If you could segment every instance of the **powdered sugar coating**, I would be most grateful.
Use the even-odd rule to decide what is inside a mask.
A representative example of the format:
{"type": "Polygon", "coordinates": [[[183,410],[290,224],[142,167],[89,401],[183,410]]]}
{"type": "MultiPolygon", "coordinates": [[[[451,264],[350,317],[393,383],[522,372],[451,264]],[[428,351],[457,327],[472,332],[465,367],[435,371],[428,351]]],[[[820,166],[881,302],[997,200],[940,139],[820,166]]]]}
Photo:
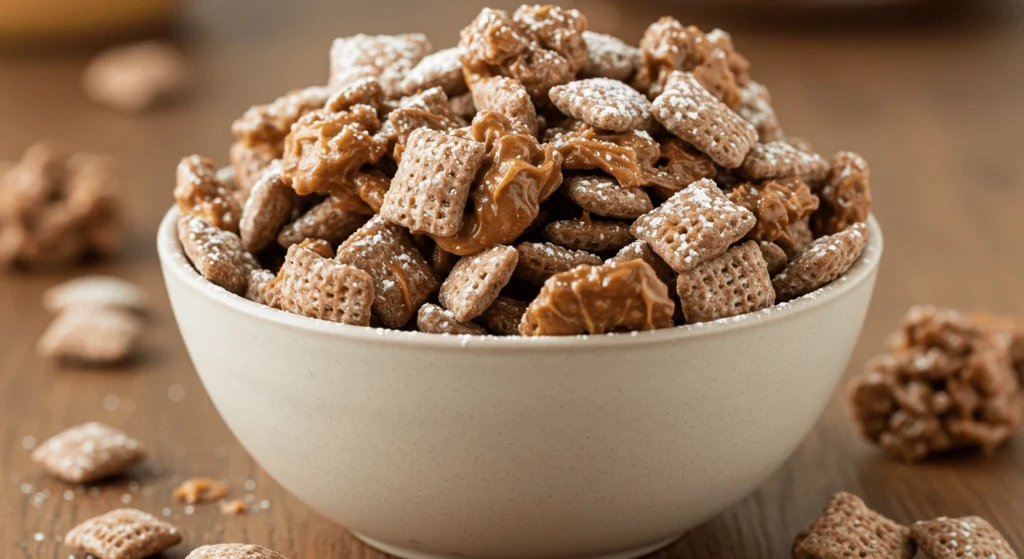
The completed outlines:
{"type": "Polygon", "coordinates": [[[472,101],[476,111],[489,111],[499,113],[526,126],[532,135],[537,136],[538,125],[536,109],[527,91],[520,82],[511,78],[499,76],[480,79],[471,86],[472,101]]]}
{"type": "Polygon", "coordinates": [[[241,295],[246,291],[249,273],[253,270],[259,268],[259,264],[249,252],[245,251],[238,235],[214,227],[197,217],[182,214],[178,222],[178,236],[186,255],[201,275],[210,282],[233,293],[241,295]]]}
{"type": "Polygon", "coordinates": [[[774,305],[775,294],[765,262],[756,243],[750,240],[740,245],[730,248],[726,253],[699,265],[692,270],[678,274],[677,289],[687,323],[710,321],[753,312],[774,305]]]}
{"type": "Polygon", "coordinates": [[[519,255],[514,247],[499,245],[474,255],[462,257],[456,264],[449,275],[441,285],[439,299],[443,306],[452,311],[456,320],[466,322],[477,318],[491,305],[511,279],[518,262],[519,255]]]}
{"type": "Polygon", "coordinates": [[[613,36],[587,30],[582,33],[583,38],[587,45],[588,55],[588,61],[581,73],[581,77],[600,77],[626,81],[630,79],[636,70],[641,58],[641,49],[628,44],[613,36]]]}
{"type": "Polygon", "coordinates": [[[556,274],[570,270],[581,264],[598,265],[602,262],[600,257],[589,252],[568,249],[553,243],[535,243],[528,242],[515,246],[520,258],[513,276],[536,285],[542,285],[547,279],[556,274]]]}
{"type": "Polygon", "coordinates": [[[32,452],[32,460],[45,468],[52,475],[68,483],[87,483],[116,475],[142,460],[144,453],[140,443],[123,431],[101,423],[90,422],[70,428],[55,435],[43,443],[32,452]]]}
{"type": "Polygon", "coordinates": [[[911,529],[911,536],[922,552],[930,559],[1016,559],[1017,555],[1003,536],[985,519],[975,516],[958,518],[942,517],[931,520],[916,522],[911,529]]]}
{"type": "Polygon", "coordinates": [[[219,544],[215,545],[208,545],[199,547],[192,551],[185,559],[286,559],[285,557],[269,549],[258,545],[238,544],[219,544]]]}
{"type": "Polygon", "coordinates": [[[774,278],[773,283],[778,299],[786,301],[814,291],[842,276],[859,258],[867,243],[869,231],[864,223],[858,223],[841,232],[817,239],[794,259],[784,271],[774,278]]]}
{"type": "Polygon", "coordinates": [[[401,84],[401,90],[406,96],[435,87],[441,87],[449,97],[464,93],[467,89],[461,61],[461,50],[457,47],[450,47],[426,56],[413,68],[406,74],[401,84]]]}
{"type": "Polygon", "coordinates": [[[592,78],[570,82],[565,85],[553,87],[549,93],[551,100],[559,110],[596,128],[618,132],[625,132],[644,128],[651,117],[651,103],[646,97],[628,85],[616,80],[607,78],[592,78]]]}
{"type": "Polygon", "coordinates": [[[285,224],[292,212],[296,201],[294,192],[282,179],[280,160],[276,160],[264,170],[263,175],[254,185],[243,207],[240,225],[240,237],[244,248],[248,251],[254,253],[259,251],[275,240],[281,227],[285,224]]]}
{"type": "Polygon", "coordinates": [[[783,138],[783,132],[778,118],[771,104],[771,96],[766,86],[751,80],[748,85],[740,90],[741,98],[741,103],[737,111],[740,116],[752,124],[758,132],[758,141],[762,143],[769,143],[783,138]]]}
{"type": "Polygon", "coordinates": [[[149,514],[135,509],[117,509],[79,524],[67,533],[64,540],[66,546],[84,551],[100,559],[141,559],[152,556],[181,543],[182,539],[181,533],[176,527],[149,514]]]}
{"type": "Polygon", "coordinates": [[[176,169],[176,180],[174,196],[181,214],[193,215],[220,229],[236,233],[239,231],[239,222],[241,215],[241,206],[231,190],[217,178],[217,170],[212,160],[196,155],[190,155],[181,160],[176,169]]]}
{"type": "Polygon", "coordinates": [[[910,530],[872,510],[859,498],[849,493],[839,492],[830,499],[821,515],[806,532],[800,534],[793,545],[793,559],[809,559],[851,557],[901,559],[913,559],[916,547],[910,538],[910,530]]]}
{"type": "Polygon", "coordinates": [[[638,187],[628,188],[621,187],[614,178],[596,175],[566,177],[561,188],[568,198],[585,210],[601,216],[623,219],[634,219],[652,210],[653,204],[650,198],[644,190],[638,187]]]}
{"type": "Polygon", "coordinates": [[[350,207],[342,197],[330,196],[311,208],[307,212],[283,227],[277,237],[278,244],[285,248],[301,242],[306,239],[322,239],[333,245],[337,245],[345,240],[368,220],[367,216],[346,208],[350,207]]]}
{"type": "Polygon", "coordinates": [[[804,180],[812,183],[822,181],[829,172],[829,162],[816,153],[805,152],[783,141],[775,141],[767,144],[757,144],[753,146],[744,161],[742,167],[743,174],[754,180],[762,180],[798,176],[804,180]]]}
{"type": "Polygon", "coordinates": [[[331,73],[329,87],[335,90],[342,88],[362,78],[371,77],[377,78],[386,96],[395,97],[401,93],[401,83],[405,76],[432,48],[425,35],[416,33],[397,35],[371,35],[359,34],[351,37],[335,39],[330,50],[330,63],[331,73]]]}
{"type": "Polygon", "coordinates": [[[145,291],[139,286],[126,280],[110,276],[91,275],[78,277],[50,288],[43,294],[43,307],[50,312],[57,313],[73,308],[90,307],[113,308],[141,312],[145,311],[149,305],[145,291]]]}
{"type": "Polygon", "coordinates": [[[268,306],[301,315],[339,323],[366,326],[370,325],[371,309],[375,294],[373,279],[367,272],[331,259],[301,245],[292,245],[276,278],[266,285],[258,297],[268,306]]]}
{"type": "Polygon", "coordinates": [[[137,315],[122,309],[86,306],[64,310],[47,328],[37,343],[37,350],[42,356],[85,365],[109,365],[124,362],[135,354],[143,327],[141,320],[137,315]]]}
{"type": "Polygon", "coordinates": [[[460,335],[486,335],[486,331],[481,327],[473,323],[460,321],[456,319],[453,312],[433,304],[428,303],[420,307],[417,316],[417,326],[421,332],[435,334],[460,335]]]}
{"type": "Polygon", "coordinates": [[[572,250],[603,253],[617,251],[636,240],[631,233],[629,224],[623,222],[606,220],[594,220],[587,218],[555,221],[546,226],[542,232],[544,239],[572,250]]]}
{"type": "Polygon", "coordinates": [[[312,86],[307,88],[290,91],[268,104],[251,106],[243,115],[232,123],[231,130],[235,137],[248,145],[267,144],[280,151],[282,142],[289,132],[292,124],[305,113],[322,108],[330,95],[330,90],[323,86],[312,86]]]}

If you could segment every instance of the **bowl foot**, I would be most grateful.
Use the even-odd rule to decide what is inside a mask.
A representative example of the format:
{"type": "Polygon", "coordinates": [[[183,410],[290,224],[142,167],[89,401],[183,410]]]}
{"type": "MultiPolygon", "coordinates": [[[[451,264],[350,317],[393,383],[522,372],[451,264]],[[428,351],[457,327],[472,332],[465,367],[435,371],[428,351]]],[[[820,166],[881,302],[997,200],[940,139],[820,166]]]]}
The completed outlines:
{"type": "MultiPolygon", "coordinates": [[[[389,555],[403,559],[471,559],[464,555],[451,555],[437,554],[399,547],[370,538],[354,532],[356,537],[367,545],[389,555]]],[[[675,542],[681,535],[670,538],[638,548],[606,555],[585,558],[588,559],[633,559],[653,553],[675,542]]]]}

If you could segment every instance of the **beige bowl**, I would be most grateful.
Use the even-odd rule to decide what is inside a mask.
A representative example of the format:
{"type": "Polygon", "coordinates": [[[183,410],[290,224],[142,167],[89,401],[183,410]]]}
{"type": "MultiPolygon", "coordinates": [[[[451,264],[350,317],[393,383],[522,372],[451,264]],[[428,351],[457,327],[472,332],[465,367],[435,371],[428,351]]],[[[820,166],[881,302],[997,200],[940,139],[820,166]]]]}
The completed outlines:
{"type": "Polygon", "coordinates": [[[174,235],[177,211],[170,211],[159,228],[158,246],[170,300],[188,351],[216,407],[236,436],[267,472],[301,500],[380,550],[404,558],[552,559],[586,557],[629,558],[651,552],[722,511],[758,487],[787,459],[817,420],[848,363],[869,304],[882,250],[882,234],[872,217],[869,247],[846,277],[806,298],[735,319],[646,333],[567,338],[474,338],[379,330],[323,322],[266,308],[204,282],[187,262],[174,235]]]}

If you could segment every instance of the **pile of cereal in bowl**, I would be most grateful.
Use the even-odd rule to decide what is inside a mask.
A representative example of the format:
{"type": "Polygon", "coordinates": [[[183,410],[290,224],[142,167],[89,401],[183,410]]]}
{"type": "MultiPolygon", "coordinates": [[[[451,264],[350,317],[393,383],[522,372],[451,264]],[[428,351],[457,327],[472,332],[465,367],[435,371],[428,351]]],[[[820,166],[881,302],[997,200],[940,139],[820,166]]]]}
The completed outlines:
{"type": "Polygon", "coordinates": [[[666,16],[649,27],[637,47],[589,30],[581,12],[552,6],[522,6],[513,13],[485,8],[462,32],[457,46],[434,52],[424,35],[358,36],[334,40],[329,84],[293,91],[267,104],[250,107],[232,126],[231,166],[219,171],[211,160],[195,155],[184,158],[177,169],[178,234],[187,256],[206,281],[275,309],[338,323],[449,334],[548,336],[653,330],[743,315],[809,294],[843,276],[866,247],[871,200],[868,165],[860,155],[844,151],[826,160],[804,141],[783,134],[766,88],[749,77],[750,64],[721,29],[706,33],[666,16]]]}

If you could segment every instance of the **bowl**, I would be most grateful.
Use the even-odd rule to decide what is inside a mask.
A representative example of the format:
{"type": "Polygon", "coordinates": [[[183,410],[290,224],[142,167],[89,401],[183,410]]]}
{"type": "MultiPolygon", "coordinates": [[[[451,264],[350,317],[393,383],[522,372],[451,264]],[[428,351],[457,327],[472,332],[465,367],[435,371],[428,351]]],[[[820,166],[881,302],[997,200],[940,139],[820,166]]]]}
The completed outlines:
{"type": "Polygon", "coordinates": [[[373,547],[402,558],[553,559],[592,557],[628,558],[654,552],[755,490],[787,459],[816,422],[846,368],[868,308],[882,250],[882,232],[872,216],[866,252],[844,278],[802,299],[741,317],[653,332],[564,338],[515,338],[450,336],[357,327],[316,320],[264,307],[216,287],[199,277],[184,256],[175,235],[176,210],[169,211],[159,228],[158,248],[171,304],[190,356],[218,412],[251,455],[284,488],[373,547]]]}

